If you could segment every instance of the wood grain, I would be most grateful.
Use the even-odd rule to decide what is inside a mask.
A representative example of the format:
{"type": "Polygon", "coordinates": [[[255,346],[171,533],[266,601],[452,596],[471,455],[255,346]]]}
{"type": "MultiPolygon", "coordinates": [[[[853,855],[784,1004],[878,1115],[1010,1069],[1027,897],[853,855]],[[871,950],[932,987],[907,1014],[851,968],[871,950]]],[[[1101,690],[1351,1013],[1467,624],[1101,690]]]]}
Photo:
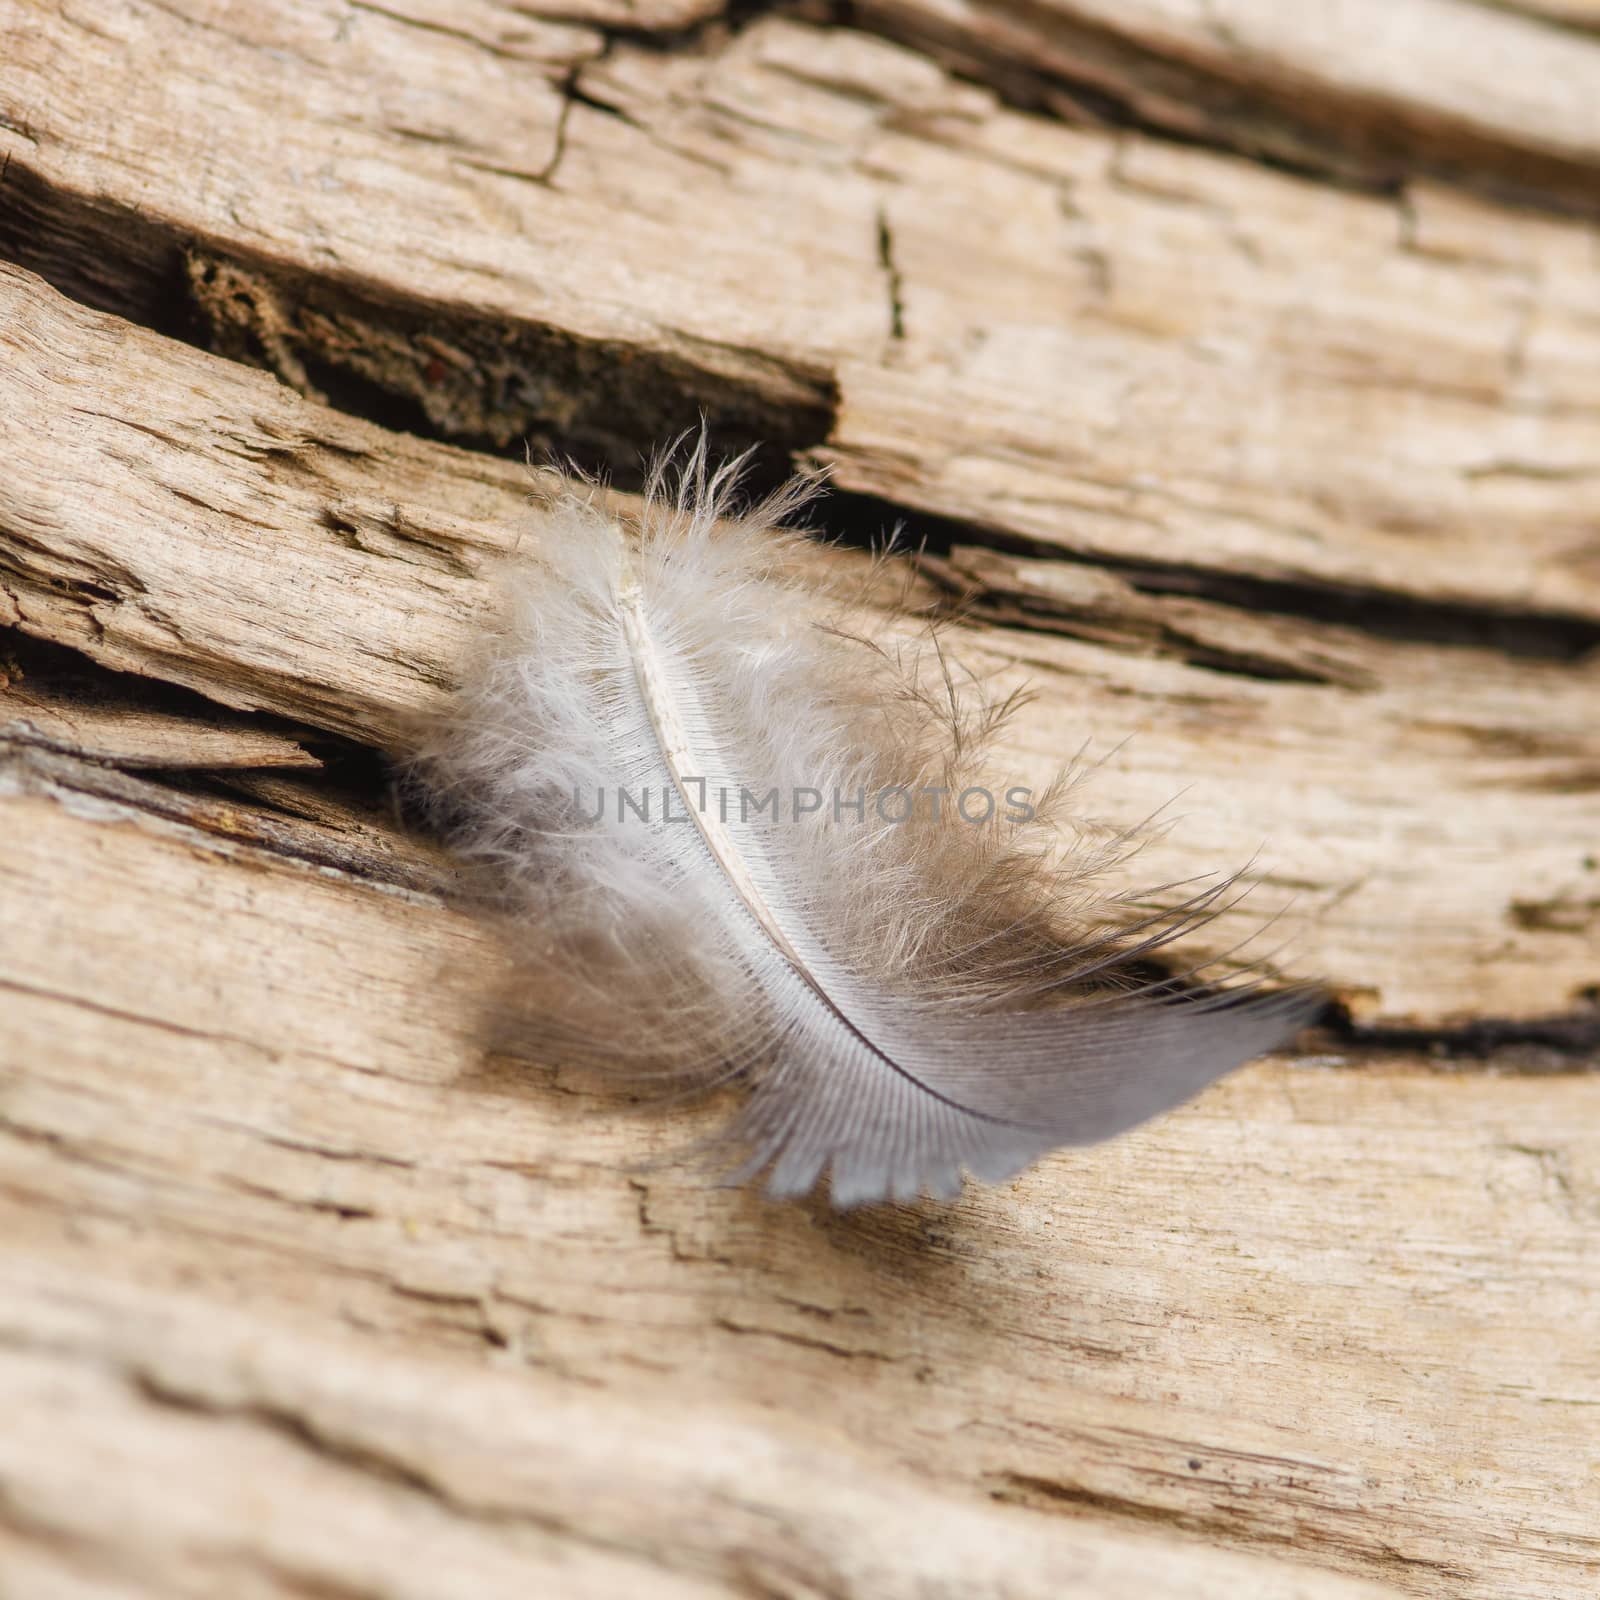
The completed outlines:
{"type": "Polygon", "coordinates": [[[631,1167],[686,1146],[707,1114],[632,1109],[512,1058],[479,1056],[473,1023],[505,962],[480,929],[424,890],[380,884],[186,820],[147,782],[106,795],[97,776],[40,753],[11,755],[0,779],[0,919],[28,933],[4,946],[8,1069],[0,1111],[5,1236],[3,1546],[40,1557],[54,1541],[83,1545],[165,1593],[214,1592],[254,1566],[266,1594],[365,1583],[380,1594],[495,1593],[571,1561],[573,1593],[681,1591],[924,1595],[959,1570],[964,1593],[1135,1595],[1169,1580],[1198,1594],[1582,1594],[1600,1550],[1592,1301],[1600,1272],[1600,1078],[1457,1077],[1412,1061],[1265,1063],[1215,1088],[1196,1105],[1110,1147],[1057,1157],[1007,1189],[843,1219],[713,1188],[692,1168],[631,1167]],[[179,1482],[200,1458],[214,1464],[179,1504],[162,1498],[156,1460],[179,1482]]]}
{"type": "MultiPolygon", "coordinates": [[[[1391,198],[1351,194],[1201,150],[1018,115],[914,53],[865,34],[769,19],[680,52],[617,43],[593,61],[577,49],[532,62],[327,4],[227,6],[225,28],[188,12],[120,0],[93,31],[44,6],[18,40],[0,131],[7,164],[0,246],[75,295],[159,326],[181,310],[225,353],[262,362],[299,387],[477,444],[539,437],[589,441],[622,464],[706,412],[723,432],[831,460],[841,486],[1079,555],[1186,573],[1199,585],[1243,577],[1356,601],[1398,595],[1422,608],[1600,623],[1596,236],[1591,225],[1481,204],[1420,180],[1391,198]],[[264,167],[253,132],[271,107],[279,156],[264,167]]],[[[1472,6],[1430,0],[1464,19],[1506,20],[1472,6]]],[[[1575,61],[1600,46],[1553,34],[1575,61]]]]}
{"type": "Polygon", "coordinates": [[[1594,20],[1591,0],[1542,0],[1500,7],[1477,0],[1319,0],[1289,8],[1264,0],[1002,0],[868,0],[862,9],[869,24],[946,52],[963,65],[1027,92],[1067,115],[1117,117],[1370,184],[1396,181],[1421,169],[1588,212],[1595,210],[1594,176],[1600,151],[1600,46],[1590,39],[1541,25],[1540,11],[1567,20],[1594,20]]]}
{"type": "Polygon", "coordinates": [[[1595,229],[1600,53],[1588,0],[1207,0],[901,0],[729,10],[710,0],[0,0],[0,1300],[0,1597],[783,1597],[1590,1600],[1600,1579],[1600,717],[1600,246],[1595,229]],[[911,630],[889,593],[941,616],[959,669],[1035,692],[997,754],[1008,781],[1042,785],[1075,750],[1098,762],[1078,818],[1089,829],[1167,815],[1118,888],[1255,863],[1252,897],[1180,953],[1204,959],[1276,916],[1268,971],[1327,978],[1330,1025],[1113,1146],[1058,1155],[1005,1188],[847,1217],[721,1189],[684,1154],[720,1108],[643,1106],[537,1058],[498,1024],[523,983],[510,948],[459,904],[454,863],[395,803],[388,764],[441,707],[497,601],[496,562],[539,562],[543,522],[519,448],[558,446],[629,471],[703,412],[720,444],[759,443],[761,473],[821,460],[835,473],[804,573],[863,573],[862,545],[902,518],[909,552],[878,572],[866,626],[911,630]]]}
{"type": "MultiPolygon", "coordinates": [[[[1041,789],[1084,742],[1101,757],[1132,736],[1086,791],[1087,818],[1122,828],[1181,799],[1185,820],[1129,864],[1127,887],[1234,868],[1262,852],[1258,891],[1201,937],[1196,956],[1226,948],[1281,911],[1290,971],[1323,977],[1358,1016],[1395,1025],[1465,1024],[1476,1017],[1536,1018],[1577,1008],[1596,982],[1600,876],[1593,822],[1600,763],[1597,663],[1518,659],[1481,644],[1381,640],[1356,627],[1261,615],[1181,596],[1144,593],[1110,573],[958,549],[937,569],[972,610],[952,646],[973,672],[1036,690],[999,753],[1006,779],[1041,789]]],[[[75,306],[16,270],[0,268],[0,340],[16,404],[0,423],[11,469],[0,487],[0,602],[24,631],[83,651],[107,667],[176,683],[242,711],[272,713],[400,754],[417,719],[442,707],[470,640],[496,604],[483,567],[512,549],[536,562],[541,511],[525,503],[531,480],[520,466],[383,431],[299,399],[269,379],[75,306]]]]}

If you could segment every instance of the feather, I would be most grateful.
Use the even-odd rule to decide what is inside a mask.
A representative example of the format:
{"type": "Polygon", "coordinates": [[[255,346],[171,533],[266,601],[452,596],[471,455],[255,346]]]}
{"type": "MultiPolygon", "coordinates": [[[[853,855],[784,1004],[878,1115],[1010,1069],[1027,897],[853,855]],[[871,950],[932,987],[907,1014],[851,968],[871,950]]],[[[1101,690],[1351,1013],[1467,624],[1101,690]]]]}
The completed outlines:
{"type": "Polygon", "coordinates": [[[1178,1103],[1306,1024],[1321,1002],[1310,988],[1191,990],[1180,977],[1134,984],[1117,971],[1218,912],[1232,878],[1136,921],[1096,881],[1132,836],[1062,845],[1051,823],[1071,783],[1040,796],[983,782],[983,749],[1014,706],[961,683],[938,643],[909,655],[820,620],[816,590],[795,576],[797,534],[780,526],[813,491],[803,480],[741,515],[732,511],[739,463],[709,470],[703,438],[678,468],[658,462],[636,528],[626,529],[590,496],[568,494],[555,506],[539,563],[509,572],[505,623],[470,667],[455,706],[421,748],[416,766],[457,850],[491,874],[523,957],[561,996],[544,1023],[547,1041],[582,1059],[707,1086],[739,1078],[749,1089],[727,1131],[741,1180],[761,1175],[773,1196],[803,1196],[826,1178],[836,1206],[957,1193],[964,1173],[997,1183],[1056,1147],[1105,1140],[1178,1103]]]}

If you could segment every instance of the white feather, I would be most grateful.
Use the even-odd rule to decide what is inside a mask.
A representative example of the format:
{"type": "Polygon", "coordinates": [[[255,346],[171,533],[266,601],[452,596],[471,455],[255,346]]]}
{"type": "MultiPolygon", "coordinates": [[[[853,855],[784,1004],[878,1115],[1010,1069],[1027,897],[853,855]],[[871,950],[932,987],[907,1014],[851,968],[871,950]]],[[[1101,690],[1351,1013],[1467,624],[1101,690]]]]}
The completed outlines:
{"type": "Polygon", "coordinates": [[[976,757],[1008,708],[957,694],[947,669],[929,693],[918,669],[868,642],[819,625],[815,595],[785,574],[796,538],[776,525],[808,492],[795,486],[739,518],[728,515],[737,466],[707,474],[703,440],[671,486],[658,470],[639,527],[631,532],[579,495],[561,502],[537,569],[511,575],[505,627],[470,670],[452,717],[430,738],[419,765],[461,852],[491,870],[527,959],[561,995],[546,1034],[590,1059],[707,1082],[746,1078],[751,1092],[728,1134],[774,1195],[803,1195],[827,1174],[835,1205],[956,1192],[963,1172],[998,1182],[1054,1147],[1105,1139],[1182,1100],[1304,1024],[1320,1002],[1309,990],[1179,993],[1174,983],[1115,984],[1109,969],[1213,913],[1224,881],[1122,939],[1126,916],[1095,889],[1105,852],[1056,856],[1001,820],[975,826],[927,801],[895,824],[873,802],[888,789],[959,791],[976,781],[976,757]],[[797,819],[787,801],[799,790],[820,793],[823,807],[797,819]],[[778,790],[778,818],[739,802],[778,790]]]}

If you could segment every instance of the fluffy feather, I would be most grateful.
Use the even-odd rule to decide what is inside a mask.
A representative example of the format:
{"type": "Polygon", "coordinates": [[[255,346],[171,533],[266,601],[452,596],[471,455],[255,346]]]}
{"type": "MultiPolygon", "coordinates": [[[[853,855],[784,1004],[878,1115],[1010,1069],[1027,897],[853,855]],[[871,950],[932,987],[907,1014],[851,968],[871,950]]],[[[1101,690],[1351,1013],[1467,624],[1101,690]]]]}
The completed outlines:
{"type": "MultiPolygon", "coordinates": [[[[1097,875],[1127,841],[1060,852],[999,814],[976,826],[955,813],[955,797],[980,782],[978,758],[1010,707],[961,690],[937,646],[913,660],[819,622],[815,593],[790,575],[796,536],[778,525],[809,493],[801,483],[739,516],[729,510],[738,467],[708,473],[702,442],[676,474],[658,467],[637,529],[625,529],[588,496],[559,503],[537,569],[510,574],[506,624],[471,668],[453,713],[422,750],[419,767],[459,850],[491,871],[527,959],[562,996],[545,1030],[569,1055],[707,1084],[742,1078],[750,1089],[729,1130],[744,1178],[763,1173],[774,1196],[802,1196],[827,1175],[835,1205],[956,1193],[964,1173],[999,1182],[1055,1147],[1104,1140],[1174,1105],[1305,1024],[1319,1002],[1308,989],[1183,992],[1178,981],[1118,982],[1114,970],[1216,912],[1228,879],[1138,923],[1095,887],[1097,875]],[[795,791],[823,796],[820,808],[793,816],[795,791]],[[754,807],[776,788],[778,815],[754,807]]],[[[1058,807],[1060,790],[1032,802],[1042,820],[1058,807]]]]}

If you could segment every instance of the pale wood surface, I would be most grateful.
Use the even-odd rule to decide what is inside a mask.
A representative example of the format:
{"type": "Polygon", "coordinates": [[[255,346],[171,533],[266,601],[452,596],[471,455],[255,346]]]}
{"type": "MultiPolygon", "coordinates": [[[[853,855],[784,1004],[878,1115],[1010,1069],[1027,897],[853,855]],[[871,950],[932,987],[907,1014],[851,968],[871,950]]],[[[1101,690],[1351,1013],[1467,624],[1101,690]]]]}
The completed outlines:
{"type": "Polygon", "coordinates": [[[928,42],[976,70],[1037,85],[1034,92],[1068,114],[1090,115],[1109,104],[1118,116],[1368,183],[1393,181],[1421,168],[1446,172],[1460,181],[1520,192],[1594,213],[1596,160],[1600,155],[1600,45],[1582,35],[1552,29],[1519,12],[1559,11],[1568,20],[1594,19],[1591,0],[1534,0],[1497,7],[1474,0],[1306,0],[1291,6],[1256,0],[865,0],[866,19],[898,34],[928,42]]]}
{"type": "MultiPolygon", "coordinates": [[[[1095,569],[959,547],[931,568],[973,605],[956,647],[971,669],[1035,688],[1004,749],[1005,778],[1038,787],[1082,744],[1111,763],[1085,792],[1090,813],[1126,825],[1174,801],[1182,819],[1129,864],[1129,886],[1241,866],[1261,851],[1259,890],[1199,948],[1224,948],[1279,911],[1291,971],[1322,976],[1356,1015],[1392,1024],[1435,1025],[1558,1014],[1579,1005],[1599,970],[1600,896],[1595,787],[1600,778],[1600,663],[1510,658],[1485,646],[1387,641],[1350,626],[1252,613],[1213,601],[1146,593],[1095,569]]],[[[181,684],[245,711],[263,710],[400,752],[411,720],[443,705],[455,665],[495,601],[482,566],[512,548],[537,561],[540,512],[525,504],[532,481],[520,465],[389,433],[298,399],[267,378],[76,306],[14,269],[0,269],[0,350],[20,405],[0,421],[10,471],[0,490],[0,603],[24,630],[81,650],[108,667],[181,684]]]]}
{"type": "MultiPolygon", "coordinates": [[[[0,237],[11,256],[107,307],[158,319],[181,290],[216,339],[314,392],[359,380],[458,437],[506,443],[532,427],[600,441],[624,457],[695,416],[836,462],[841,485],[1086,555],[1180,569],[1203,584],[1228,574],[1484,611],[1600,619],[1593,440],[1600,425],[1600,329],[1593,290],[1600,247],[1592,225],[1494,208],[1420,181],[1390,199],[1346,193],[1207,152],[1018,115],[910,52],[872,37],[764,18],[725,43],[666,53],[617,43],[599,61],[487,58],[463,93],[460,54],[478,47],[327,2],[219,7],[227,27],[185,21],[183,10],[112,4],[96,29],[50,20],[53,7],[4,0],[0,15],[32,14],[0,92],[0,135],[14,207],[0,237]],[[277,154],[263,164],[257,129],[271,116],[277,154]],[[582,99],[564,100],[555,73],[576,72],[582,99]]],[[[1565,51],[1600,53],[1600,44],[1548,30],[1565,51]]]]}
{"type": "MultiPolygon", "coordinates": [[[[1600,257],[1594,225],[1600,45],[1578,0],[984,4],[873,0],[850,28],[681,0],[560,4],[1,2],[0,295],[0,1010],[0,1597],[22,1596],[1304,1596],[1590,1597],[1600,1581],[1600,1084],[1590,1067],[1600,959],[1600,257]],[[510,447],[527,432],[626,464],[705,409],[720,439],[831,465],[843,490],[820,515],[858,540],[908,514],[919,604],[961,603],[950,647],[973,670],[1037,687],[1001,758],[1028,783],[1089,742],[1092,815],[1125,824],[1183,795],[1131,873],[1157,882],[1262,856],[1253,900],[1185,952],[1201,957],[1281,910],[1282,971],[1319,975],[1356,1020],[1408,1031],[1412,1053],[1324,1032],[1113,1146],[1056,1157],[1006,1189],[848,1218],[716,1189],[679,1152],[715,1112],[646,1110],[481,1041],[512,970],[494,935],[455,904],[450,860],[391,807],[382,762],[445,697],[494,600],[492,561],[539,558],[541,517],[510,447]]],[[[818,549],[818,575],[861,560],[818,549]]]]}
{"type": "MultiPolygon", "coordinates": [[[[1056,1159],[1004,1191],[844,1220],[711,1188],[693,1171],[628,1171],[704,1125],[575,1094],[526,1062],[479,1057],[473,1022],[504,961],[480,929],[421,888],[376,884],[291,851],[265,852],[147,792],[36,754],[6,764],[1,882],[9,1047],[26,1067],[3,1097],[7,1429],[0,1459],[12,1543],[79,1541],[164,1582],[180,1562],[304,1564],[303,1588],[368,1571],[379,1593],[474,1593],[456,1560],[490,1593],[549,1559],[633,1556],[758,1594],[740,1559],[786,1572],[778,1593],[920,1594],[931,1573],[977,1594],[1212,1593],[1342,1595],[1311,1563],[1405,1592],[1581,1594],[1600,1550],[1592,1308],[1600,1215],[1600,1078],[1458,1077],[1403,1059],[1262,1064],[1127,1141],[1056,1159]],[[155,1456],[185,1488],[171,1507],[135,1464],[155,1456]],[[195,1450],[223,1453],[191,1498],[183,1462],[195,1450]],[[1257,1567],[1205,1548],[1208,1543],[1273,1559],[1257,1567]],[[64,1415],[67,1440],[28,1460],[64,1415]],[[410,1549],[437,1566],[405,1578],[410,1549]]],[[[631,1592],[602,1568],[592,1592],[631,1592]]]]}

